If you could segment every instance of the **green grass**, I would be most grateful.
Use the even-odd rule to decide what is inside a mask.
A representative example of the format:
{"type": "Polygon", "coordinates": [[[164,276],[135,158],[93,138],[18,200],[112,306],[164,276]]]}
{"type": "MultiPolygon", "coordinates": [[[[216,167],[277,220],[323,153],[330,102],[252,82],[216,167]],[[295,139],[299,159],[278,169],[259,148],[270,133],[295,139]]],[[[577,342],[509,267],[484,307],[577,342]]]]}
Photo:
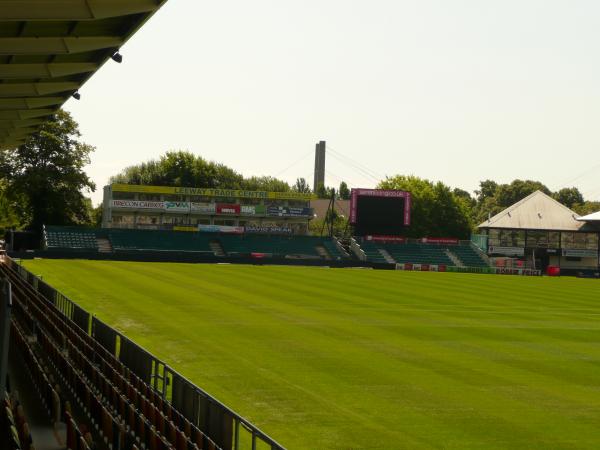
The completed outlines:
{"type": "Polygon", "coordinates": [[[409,449],[432,448],[461,449],[600,448],[600,282],[593,280],[287,267],[36,260],[24,264],[82,306],[125,333],[291,449],[409,449]]]}

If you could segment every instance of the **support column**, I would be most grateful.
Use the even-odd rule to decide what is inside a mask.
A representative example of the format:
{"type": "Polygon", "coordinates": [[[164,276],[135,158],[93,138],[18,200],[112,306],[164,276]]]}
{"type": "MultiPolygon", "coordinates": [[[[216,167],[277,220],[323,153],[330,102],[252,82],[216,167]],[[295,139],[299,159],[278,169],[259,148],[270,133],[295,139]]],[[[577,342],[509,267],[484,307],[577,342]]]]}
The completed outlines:
{"type": "Polygon", "coordinates": [[[0,360],[0,393],[4,393],[6,389],[6,381],[8,366],[8,358],[10,334],[12,300],[11,285],[9,281],[5,279],[1,279],[0,282],[0,360]]]}

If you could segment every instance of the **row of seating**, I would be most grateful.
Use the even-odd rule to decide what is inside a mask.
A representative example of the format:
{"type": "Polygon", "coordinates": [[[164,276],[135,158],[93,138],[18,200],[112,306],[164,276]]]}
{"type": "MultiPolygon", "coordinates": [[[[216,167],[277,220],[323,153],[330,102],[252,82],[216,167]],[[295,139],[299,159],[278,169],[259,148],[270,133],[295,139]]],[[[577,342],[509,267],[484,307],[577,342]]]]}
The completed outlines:
{"type": "Polygon", "coordinates": [[[55,227],[46,228],[45,237],[47,248],[54,249],[61,249],[66,248],[76,250],[98,250],[97,238],[95,232],[84,229],[79,230],[71,228],[62,229],[55,227]]]}
{"type": "Polygon", "coordinates": [[[114,250],[143,250],[197,252],[211,252],[210,243],[215,236],[209,233],[201,233],[179,232],[160,230],[130,230],[108,229],[104,231],[111,243],[114,250]]]}
{"type": "Polygon", "coordinates": [[[450,251],[457,256],[464,266],[469,267],[489,267],[489,265],[484,259],[478,251],[474,249],[471,245],[458,245],[450,247],[450,251]]]}
{"type": "Polygon", "coordinates": [[[233,256],[248,255],[252,253],[262,253],[279,257],[293,256],[311,258],[321,258],[323,254],[327,254],[333,259],[342,259],[346,257],[341,253],[332,239],[313,236],[289,236],[248,234],[236,235],[194,232],[182,232],[162,230],[95,229],[70,227],[47,227],[45,232],[47,248],[51,250],[83,250],[98,251],[98,239],[108,239],[114,251],[166,251],[189,252],[205,252],[213,254],[213,245],[220,247],[226,255],[233,256]],[[318,247],[323,247],[324,251],[319,252],[318,247]]]}
{"type": "Polygon", "coordinates": [[[0,428],[2,432],[0,439],[1,448],[8,450],[35,450],[28,423],[27,422],[22,407],[17,399],[11,399],[7,391],[1,405],[2,411],[0,411],[0,428]]]}
{"type": "MultiPolygon", "coordinates": [[[[217,449],[215,443],[190,422],[144,382],[134,374],[88,334],[59,312],[51,303],[34,291],[29,290],[31,300],[27,311],[38,326],[38,338],[42,347],[55,368],[89,417],[114,450],[124,449],[129,450],[135,446],[160,450],[174,449],[178,450],[217,449]]],[[[29,289],[20,285],[19,289],[29,289]]]]}
{"type": "Polygon", "coordinates": [[[293,256],[313,258],[321,258],[318,247],[323,247],[335,260],[342,257],[339,251],[333,252],[331,248],[325,245],[331,244],[335,245],[331,239],[312,236],[269,236],[261,235],[243,234],[241,235],[222,235],[218,236],[218,241],[224,250],[229,256],[246,255],[253,253],[262,253],[280,257],[293,256]]]}
{"type": "Polygon", "coordinates": [[[447,250],[445,247],[434,245],[411,243],[405,244],[388,244],[385,248],[397,263],[429,264],[442,265],[455,265],[446,252],[447,250]]]}
{"type": "Polygon", "coordinates": [[[465,266],[470,267],[487,267],[488,265],[484,259],[469,245],[443,245],[419,243],[392,243],[376,242],[365,240],[359,244],[366,256],[368,261],[381,263],[388,262],[380,250],[383,250],[391,256],[395,262],[402,264],[408,263],[417,264],[427,264],[453,266],[457,265],[452,259],[449,254],[453,256],[465,266]]]}

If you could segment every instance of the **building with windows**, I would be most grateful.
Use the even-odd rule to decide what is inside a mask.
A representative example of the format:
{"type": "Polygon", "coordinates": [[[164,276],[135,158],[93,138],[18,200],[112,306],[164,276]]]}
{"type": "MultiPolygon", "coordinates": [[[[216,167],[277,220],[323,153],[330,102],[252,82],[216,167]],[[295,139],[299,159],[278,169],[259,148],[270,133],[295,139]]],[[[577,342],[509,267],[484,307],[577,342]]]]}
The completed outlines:
{"type": "Polygon", "coordinates": [[[308,222],[313,218],[313,210],[310,206],[311,194],[292,192],[274,192],[185,187],[155,186],[113,184],[104,187],[103,212],[102,227],[108,228],[161,229],[215,231],[239,230],[243,227],[250,230],[259,229],[265,232],[274,232],[300,234],[308,234],[308,222]]]}
{"type": "Polygon", "coordinates": [[[513,257],[526,261],[536,268],[544,270],[549,266],[556,266],[567,270],[580,270],[589,269],[597,271],[599,266],[599,244],[600,222],[588,216],[580,217],[574,212],[541,191],[537,191],[479,225],[479,231],[487,237],[487,253],[493,257],[513,257]]]}

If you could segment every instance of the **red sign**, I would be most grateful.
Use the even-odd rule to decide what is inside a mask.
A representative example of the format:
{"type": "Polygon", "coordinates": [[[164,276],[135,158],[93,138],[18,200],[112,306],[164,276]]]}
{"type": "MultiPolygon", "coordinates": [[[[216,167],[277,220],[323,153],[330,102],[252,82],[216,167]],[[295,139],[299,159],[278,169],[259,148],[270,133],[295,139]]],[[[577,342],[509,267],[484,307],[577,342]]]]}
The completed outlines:
{"type": "Polygon", "coordinates": [[[217,214],[234,215],[239,215],[241,211],[241,208],[240,204],[224,204],[218,203],[216,206],[216,210],[217,214]]]}
{"type": "Polygon", "coordinates": [[[383,235],[374,235],[370,236],[366,236],[366,240],[370,241],[383,242],[405,243],[406,242],[406,238],[397,236],[383,235]]]}
{"type": "Polygon", "coordinates": [[[436,238],[426,237],[421,239],[423,243],[444,244],[457,245],[459,242],[459,240],[455,238],[436,238]]]}

